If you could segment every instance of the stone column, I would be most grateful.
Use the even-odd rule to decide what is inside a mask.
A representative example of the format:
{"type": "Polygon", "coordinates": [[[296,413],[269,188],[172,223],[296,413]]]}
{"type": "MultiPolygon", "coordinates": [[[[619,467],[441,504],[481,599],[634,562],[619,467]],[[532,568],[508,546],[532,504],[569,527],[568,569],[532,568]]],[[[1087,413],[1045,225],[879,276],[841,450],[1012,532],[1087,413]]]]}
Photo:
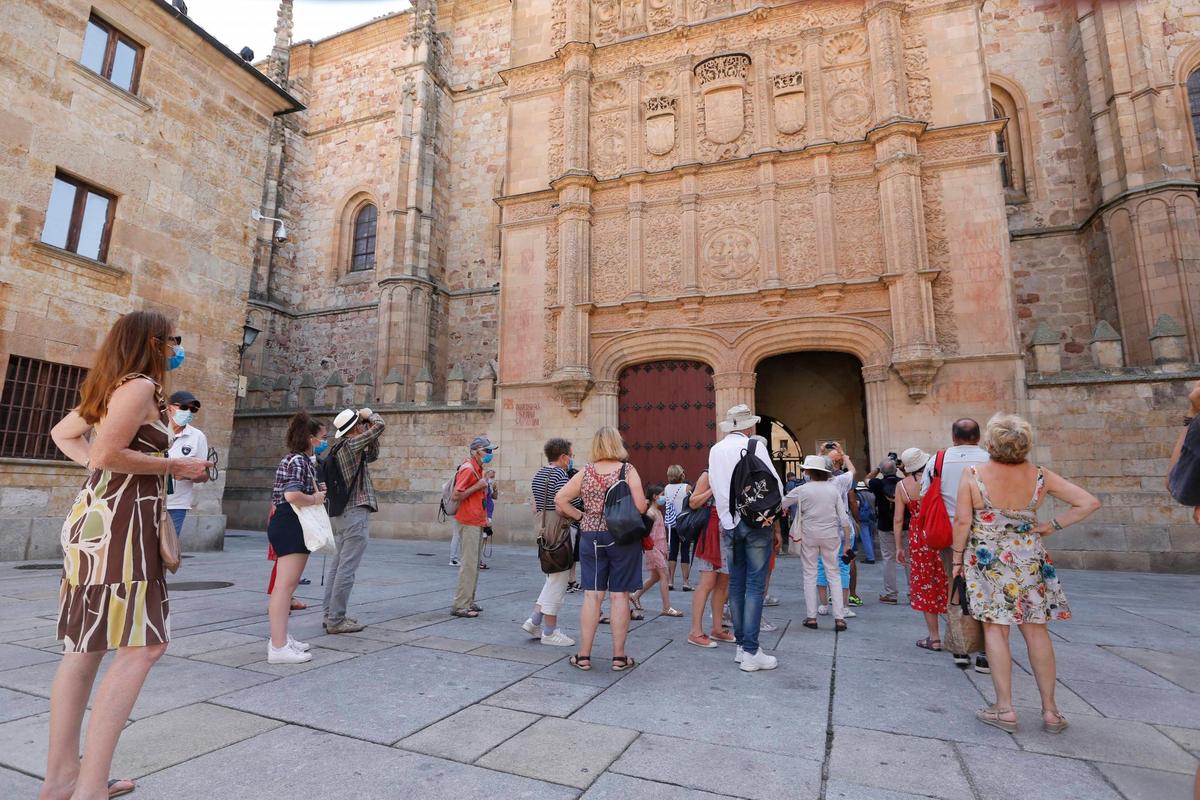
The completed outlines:
{"type": "Polygon", "coordinates": [[[755,120],[755,141],[757,151],[767,151],[773,148],[775,144],[774,127],[771,123],[771,110],[772,86],[768,62],[768,39],[755,39],[750,44],[750,49],[754,79],[752,91],[755,120]]]}
{"type": "Polygon", "coordinates": [[[776,288],[783,285],[779,273],[777,223],[777,190],[774,164],[771,156],[765,156],[759,165],[759,181],[758,186],[760,251],[762,255],[760,270],[760,285],[764,288],[776,288]]]}
{"type": "Polygon", "coordinates": [[[627,301],[645,300],[644,273],[644,255],[643,238],[645,203],[643,199],[643,182],[641,176],[630,177],[628,211],[628,248],[629,290],[627,301]]]}
{"type": "Polygon", "coordinates": [[[871,464],[863,466],[863,474],[882,461],[886,454],[890,438],[888,405],[887,400],[887,383],[889,379],[889,367],[885,364],[863,365],[862,372],[865,390],[865,396],[871,464]]]}
{"type": "Polygon", "coordinates": [[[679,132],[680,162],[684,164],[696,162],[696,144],[695,93],[693,87],[694,76],[693,72],[694,60],[692,56],[682,56],[675,61],[677,87],[679,92],[679,132]]]}
{"type": "Polygon", "coordinates": [[[589,176],[569,175],[556,182],[554,187],[559,193],[558,225],[559,241],[559,290],[558,303],[562,310],[559,316],[557,366],[552,378],[557,393],[572,414],[578,414],[583,401],[593,386],[589,363],[590,271],[590,232],[592,212],[590,193],[595,181],[589,176]]]}
{"type": "Polygon", "coordinates": [[[814,148],[815,156],[813,161],[814,179],[814,194],[813,203],[818,263],[818,282],[837,281],[840,277],[838,270],[836,229],[834,219],[833,189],[831,170],[831,158],[832,146],[821,146],[814,148]]]}
{"type": "Polygon", "coordinates": [[[727,410],[739,404],[745,404],[754,409],[755,403],[756,372],[725,372],[713,374],[716,407],[715,412],[717,422],[723,420],[727,410]]]}
{"type": "Polygon", "coordinates": [[[595,388],[593,392],[594,401],[598,414],[597,424],[616,427],[619,423],[619,381],[601,380],[595,383],[595,388]]]}
{"type": "Polygon", "coordinates": [[[589,0],[565,0],[566,6],[566,43],[574,42],[585,43],[590,41],[590,5],[589,0]]]}
{"type": "Polygon", "coordinates": [[[822,32],[820,28],[806,30],[802,36],[805,69],[804,76],[807,104],[807,125],[809,143],[829,141],[825,111],[824,93],[822,73],[822,32]]]}
{"type": "Polygon", "coordinates": [[[698,181],[696,175],[697,167],[690,167],[680,170],[682,174],[681,187],[681,199],[682,222],[681,240],[682,250],[681,257],[683,288],[683,295],[699,294],[699,270],[698,259],[699,244],[698,221],[698,181]]]}
{"type": "Polygon", "coordinates": [[[558,57],[562,63],[563,101],[564,173],[568,175],[589,173],[588,151],[590,116],[590,86],[592,45],[569,42],[558,51],[558,57]]]}
{"type": "Polygon", "coordinates": [[[634,64],[626,71],[626,81],[629,110],[627,157],[628,170],[643,170],[642,94],[641,89],[643,70],[640,64],[634,64]]]}
{"type": "Polygon", "coordinates": [[[866,14],[874,93],[875,123],[881,124],[901,119],[909,119],[905,66],[903,61],[901,19],[906,5],[896,0],[868,0],[866,14]]]}

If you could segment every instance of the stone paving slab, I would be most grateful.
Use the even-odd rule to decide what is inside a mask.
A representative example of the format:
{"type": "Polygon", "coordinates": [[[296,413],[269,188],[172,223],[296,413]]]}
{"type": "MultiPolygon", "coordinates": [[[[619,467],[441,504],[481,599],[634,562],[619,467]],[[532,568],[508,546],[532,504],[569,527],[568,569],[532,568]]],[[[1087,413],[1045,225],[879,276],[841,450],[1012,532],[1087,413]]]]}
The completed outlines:
{"type": "Polygon", "coordinates": [[[1170,726],[1156,725],[1158,729],[1182,747],[1190,752],[1194,755],[1200,757],[1200,730],[1170,726]]]}
{"type": "Polygon", "coordinates": [[[1185,800],[1191,795],[1194,785],[1193,776],[1134,767],[1100,764],[1097,768],[1112,784],[1116,786],[1127,800],[1185,800]]]}
{"type": "Polygon", "coordinates": [[[1200,661],[1195,654],[1160,651],[1153,651],[1137,648],[1108,646],[1104,649],[1145,669],[1190,692],[1200,692],[1200,661]]]}
{"type": "Polygon", "coordinates": [[[1064,734],[1054,735],[1042,731],[1040,724],[1040,711],[1035,708],[1022,708],[1018,706],[1016,710],[1021,721],[1019,732],[1013,736],[1024,750],[1100,762],[1142,767],[1182,773],[1194,773],[1198,764],[1197,759],[1185,751],[1169,738],[1153,727],[1139,722],[1084,716],[1070,718],[1071,726],[1064,734]]]}
{"type": "Polygon", "coordinates": [[[484,645],[469,652],[475,655],[483,656],[546,666],[567,658],[577,650],[577,646],[573,647],[564,647],[549,645],[542,645],[538,639],[529,639],[526,643],[513,645],[502,645],[494,644],[484,645]]]}
{"type": "Polygon", "coordinates": [[[1076,680],[1069,683],[1072,689],[1107,717],[1181,726],[1200,726],[1200,695],[1168,684],[1169,689],[1162,689],[1125,685],[1116,686],[1108,683],[1093,683],[1076,680]]]}
{"type": "Polygon", "coordinates": [[[342,663],[329,665],[311,674],[299,674],[218,698],[215,703],[319,729],[389,745],[529,675],[536,667],[511,662],[401,645],[382,652],[357,657],[342,663]]]}
{"type": "Polygon", "coordinates": [[[582,789],[589,787],[626,749],[638,735],[635,730],[549,717],[544,718],[491,751],[476,762],[481,766],[582,789]]]}
{"type": "Polygon", "coordinates": [[[0,797],[9,798],[35,798],[40,788],[41,781],[10,769],[0,768],[0,797]]]}
{"type": "Polygon", "coordinates": [[[41,650],[7,644],[0,644],[0,671],[53,661],[58,662],[60,655],[41,650]]]}
{"type": "Polygon", "coordinates": [[[1120,796],[1091,765],[1082,761],[1023,752],[1011,755],[1002,760],[996,758],[994,749],[981,746],[957,745],[979,800],[1010,800],[1015,797],[1024,800],[1123,800],[1120,796]]]}
{"type": "Polygon", "coordinates": [[[682,738],[642,734],[611,767],[612,772],[725,795],[763,800],[786,797],[817,797],[820,791],[821,761],[796,758],[757,749],[752,750],[698,742],[682,738]]]}
{"type": "Polygon", "coordinates": [[[241,645],[261,642],[261,638],[222,630],[218,630],[209,632],[173,637],[169,644],[168,651],[172,656],[185,658],[241,645]]]}
{"type": "Polygon", "coordinates": [[[617,774],[609,772],[601,776],[579,800],[632,800],[636,798],[653,798],[653,800],[719,800],[730,796],[701,791],[617,774]]]}
{"type": "Polygon", "coordinates": [[[494,748],[522,731],[540,719],[538,715],[503,708],[484,705],[472,705],[396,743],[396,747],[471,764],[494,748]]]}
{"type": "Polygon", "coordinates": [[[971,790],[951,744],[944,741],[836,725],[834,729],[834,748],[829,770],[830,778],[878,788],[907,792],[952,800],[971,796],[971,790]]]}
{"type": "Polygon", "coordinates": [[[48,711],[49,707],[48,699],[23,692],[0,688],[0,722],[5,722],[39,714],[48,711]]]}
{"type": "Polygon", "coordinates": [[[143,778],[137,791],[143,800],[198,797],[229,798],[273,798],[283,796],[314,798],[352,798],[356,800],[394,800],[399,797],[435,800],[494,797],[515,800],[574,800],[577,791],[504,773],[391,748],[315,730],[286,726],[143,778]]]}
{"type": "Polygon", "coordinates": [[[567,717],[584,705],[604,689],[533,677],[529,677],[508,687],[482,701],[484,704],[550,716],[567,717]]]}
{"type": "Polygon", "coordinates": [[[876,787],[861,785],[831,778],[826,785],[826,800],[922,800],[930,796],[926,794],[913,794],[905,792],[898,792],[876,787]]]}
{"type": "MultiPolygon", "coordinates": [[[[1060,681],[1056,683],[1055,700],[1061,712],[1069,716],[1080,714],[1099,716],[1100,712],[1060,681]]],[[[1034,677],[1030,674],[1014,670],[1012,688],[1014,703],[1019,706],[1040,707],[1040,694],[1034,677]]],[[[962,671],[964,675],[978,690],[983,701],[978,707],[989,705],[994,701],[995,693],[990,675],[978,673],[971,669],[962,671]]]]}

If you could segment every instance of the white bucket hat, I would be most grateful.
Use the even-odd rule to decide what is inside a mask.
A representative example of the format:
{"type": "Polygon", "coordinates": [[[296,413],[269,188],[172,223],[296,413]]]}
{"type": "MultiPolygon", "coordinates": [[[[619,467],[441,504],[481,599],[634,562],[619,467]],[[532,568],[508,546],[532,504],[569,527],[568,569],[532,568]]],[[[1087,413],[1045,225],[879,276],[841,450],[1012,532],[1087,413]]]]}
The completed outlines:
{"type": "Polygon", "coordinates": [[[335,439],[339,439],[349,432],[358,421],[358,413],[353,409],[347,408],[338,413],[334,421],[335,435],[335,439]]]}
{"type": "Polygon", "coordinates": [[[754,416],[748,405],[740,404],[731,408],[727,411],[725,420],[719,424],[720,430],[725,433],[747,429],[756,426],[762,419],[758,416],[754,416]]]}
{"type": "Polygon", "coordinates": [[[806,471],[819,471],[827,473],[831,473],[832,471],[827,458],[819,455],[807,455],[801,465],[801,470],[806,471]]]}
{"type": "Polygon", "coordinates": [[[930,458],[929,454],[919,448],[913,448],[905,449],[901,454],[901,461],[904,471],[911,475],[917,473],[926,465],[930,458]]]}

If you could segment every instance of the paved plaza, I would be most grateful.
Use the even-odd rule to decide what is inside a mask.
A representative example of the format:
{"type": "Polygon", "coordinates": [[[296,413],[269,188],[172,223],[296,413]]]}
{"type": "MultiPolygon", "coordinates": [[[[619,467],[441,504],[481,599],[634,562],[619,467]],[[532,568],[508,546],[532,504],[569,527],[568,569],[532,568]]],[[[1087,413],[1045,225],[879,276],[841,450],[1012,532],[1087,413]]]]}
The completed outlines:
{"type": "MultiPolygon", "coordinates": [[[[119,746],[113,775],[138,779],[137,800],[160,798],[552,798],[690,800],[705,798],[827,798],[831,800],[991,799],[1170,800],[1189,797],[1200,744],[1200,588],[1194,577],[1061,570],[1076,619],[1052,626],[1059,663],[1059,704],[1073,725],[1060,737],[1040,731],[1035,686],[1017,635],[1016,697],[1023,728],[1015,737],[981,725],[972,716],[991,693],[989,677],[953,668],[949,655],[914,648],[924,629],[917,612],[876,604],[881,566],[860,565],[860,594],[868,601],[845,634],[835,635],[826,616],[818,633],[804,629],[799,559],[780,558],[772,589],[783,601],[768,617],[780,630],[763,638],[781,662],[775,672],[740,673],[730,646],[706,651],[686,644],[688,619],[656,617],[657,591],[647,597],[647,621],[634,624],[628,650],[641,664],[625,674],[609,671],[610,639],[602,626],[593,672],[578,672],[565,661],[574,648],[543,647],[519,630],[542,583],[531,547],[496,546],[480,582],[481,619],[453,619],[448,610],[457,571],[448,566],[445,542],[373,541],[358,575],[350,613],[369,627],[359,635],[321,635],[319,557],[312,560],[299,595],[311,609],[293,614],[293,634],[313,644],[314,660],[298,667],[266,664],[265,588],[270,567],[263,533],[232,533],[223,553],[195,554],[172,579],[172,641],[167,656],[154,668],[119,746]],[[188,588],[195,582],[218,582],[218,588],[188,588]]],[[[58,572],[19,562],[0,565],[0,799],[34,798],[45,762],[49,690],[60,650],[54,639],[58,572]]],[[[577,637],[580,595],[569,595],[563,628],[577,637]]],[[[688,609],[691,594],[676,593],[673,604],[688,609]]]]}

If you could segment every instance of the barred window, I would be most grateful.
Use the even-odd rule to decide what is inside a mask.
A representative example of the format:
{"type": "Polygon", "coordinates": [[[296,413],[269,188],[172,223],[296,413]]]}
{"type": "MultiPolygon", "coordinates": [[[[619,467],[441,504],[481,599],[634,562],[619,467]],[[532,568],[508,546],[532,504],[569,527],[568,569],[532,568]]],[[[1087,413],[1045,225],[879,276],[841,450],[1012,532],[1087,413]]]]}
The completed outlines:
{"type": "Polygon", "coordinates": [[[373,269],[375,261],[377,210],[376,205],[368,204],[359,210],[355,217],[353,231],[353,246],[351,256],[350,271],[361,271],[373,269]]]}
{"type": "Polygon", "coordinates": [[[87,373],[85,368],[14,355],[9,357],[2,394],[0,398],[0,457],[31,459],[70,460],[57,449],[50,435],[51,428],[79,403],[79,388],[87,373]]]}

